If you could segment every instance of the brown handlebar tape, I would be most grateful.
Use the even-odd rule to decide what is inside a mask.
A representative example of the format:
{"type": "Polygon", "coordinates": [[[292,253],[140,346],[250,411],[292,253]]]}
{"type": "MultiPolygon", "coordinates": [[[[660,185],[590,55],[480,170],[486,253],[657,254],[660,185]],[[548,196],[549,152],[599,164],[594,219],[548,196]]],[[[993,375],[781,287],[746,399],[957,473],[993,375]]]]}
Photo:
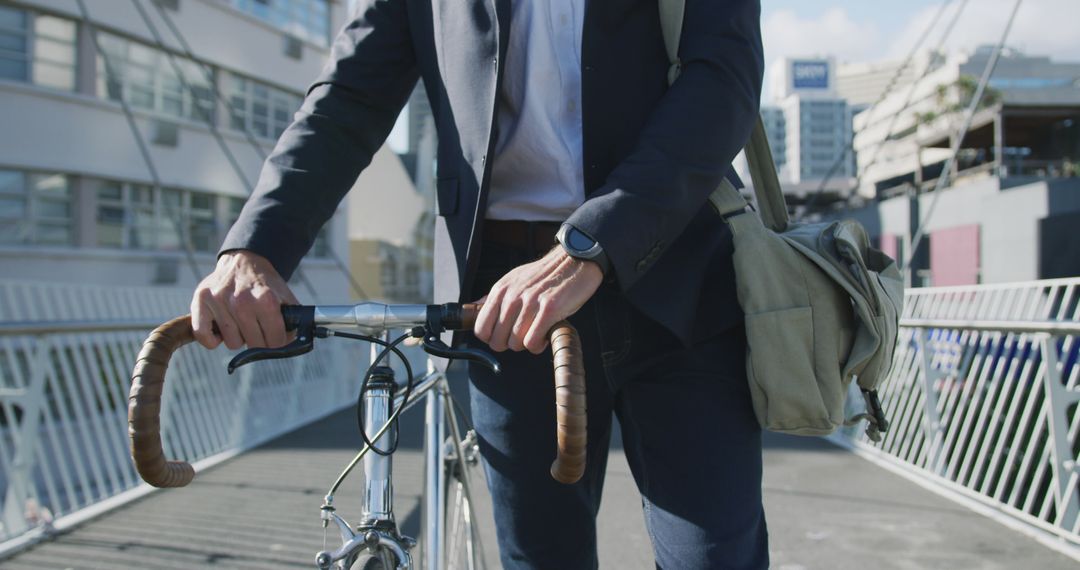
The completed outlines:
{"type": "Polygon", "coordinates": [[[194,468],[185,461],[170,461],[165,459],[160,434],[160,408],[165,375],[171,355],[179,348],[194,340],[190,314],[172,320],[156,328],[143,343],[132,374],[132,382],[129,395],[129,433],[132,457],[138,472],[144,481],[155,487],[184,487],[194,478],[194,468]]]}
{"type": "Polygon", "coordinates": [[[462,304],[462,330],[472,330],[477,318],[482,305],[475,303],[462,304]]]}
{"type": "MultiPolygon", "coordinates": [[[[165,460],[160,435],[160,408],[165,375],[171,355],[178,349],[194,340],[190,314],[163,324],[150,333],[139,354],[132,375],[132,383],[129,395],[129,433],[132,457],[138,472],[144,481],[155,487],[184,487],[194,478],[194,468],[188,462],[165,460]]],[[[585,377],[580,342],[576,329],[565,320],[553,326],[550,335],[555,376],[557,435],[557,456],[551,467],[552,478],[571,485],[581,478],[585,470],[587,437],[585,377]]],[[[479,309],[479,305],[465,305],[463,320],[471,328],[479,309]]]]}
{"type": "MultiPolygon", "coordinates": [[[[549,337],[553,355],[555,378],[557,456],[551,467],[551,474],[557,481],[568,484],[576,483],[583,476],[586,462],[587,432],[586,395],[584,367],[580,341],[576,329],[565,320],[556,324],[549,333],[549,337]]],[[[462,328],[472,329],[482,305],[473,303],[462,305],[462,328]]]]}
{"type": "Polygon", "coordinates": [[[551,328],[550,337],[555,375],[557,438],[557,457],[551,467],[551,474],[557,481],[568,484],[576,483],[584,473],[586,461],[587,429],[585,374],[580,341],[576,329],[566,321],[562,321],[551,328]]]}

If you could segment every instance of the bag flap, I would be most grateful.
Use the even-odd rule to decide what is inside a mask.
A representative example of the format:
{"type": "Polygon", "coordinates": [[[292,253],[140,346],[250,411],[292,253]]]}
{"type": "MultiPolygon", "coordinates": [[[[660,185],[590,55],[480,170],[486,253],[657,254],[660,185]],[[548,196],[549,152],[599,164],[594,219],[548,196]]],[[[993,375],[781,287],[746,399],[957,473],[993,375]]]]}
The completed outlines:
{"type": "Polygon", "coordinates": [[[833,233],[839,223],[835,223],[797,224],[791,226],[791,230],[779,235],[823,271],[846,291],[851,299],[856,320],[852,348],[844,368],[844,375],[861,374],[877,353],[887,332],[881,329],[881,317],[872,306],[870,295],[877,295],[866,291],[874,288],[874,283],[866,283],[852,271],[838,251],[833,233]]]}

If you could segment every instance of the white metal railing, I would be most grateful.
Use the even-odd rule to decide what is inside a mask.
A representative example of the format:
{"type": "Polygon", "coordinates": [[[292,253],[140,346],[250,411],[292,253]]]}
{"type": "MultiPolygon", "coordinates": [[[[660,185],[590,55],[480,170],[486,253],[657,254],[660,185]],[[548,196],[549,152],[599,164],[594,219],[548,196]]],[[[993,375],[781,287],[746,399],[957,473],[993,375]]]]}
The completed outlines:
{"type": "Polygon", "coordinates": [[[936,483],[1061,538],[1075,546],[1080,545],[1080,472],[1077,468],[1080,422],[1080,278],[994,285],[914,289],[908,291],[894,367],[880,392],[891,427],[879,446],[872,443],[856,429],[845,430],[842,435],[861,450],[907,468],[936,483]]]}
{"type": "MultiPolygon", "coordinates": [[[[112,288],[0,281],[0,383],[0,543],[41,530],[142,485],[129,459],[127,445],[127,393],[136,352],[152,327],[188,310],[190,290],[147,288],[112,288]]],[[[194,462],[245,449],[353,403],[361,364],[367,363],[367,349],[358,343],[324,342],[312,354],[290,360],[249,365],[229,377],[225,366],[231,354],[225,350],[181,349],[172,362],[163,399],[162,422],[163,442],[167,454],[194,462]]]]}

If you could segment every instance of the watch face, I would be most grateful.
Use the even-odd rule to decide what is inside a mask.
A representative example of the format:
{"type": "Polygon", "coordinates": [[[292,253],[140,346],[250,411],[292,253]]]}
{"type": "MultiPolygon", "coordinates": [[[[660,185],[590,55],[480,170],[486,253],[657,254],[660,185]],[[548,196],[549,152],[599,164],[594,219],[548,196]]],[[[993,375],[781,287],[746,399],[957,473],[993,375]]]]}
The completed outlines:
{"type": "Polygon", "coordinates": [[[574,250],[584,252],[588,250],[594,246],[597,242],[575,228],[571,228],[566,235],[566,245],[574,250]]]}

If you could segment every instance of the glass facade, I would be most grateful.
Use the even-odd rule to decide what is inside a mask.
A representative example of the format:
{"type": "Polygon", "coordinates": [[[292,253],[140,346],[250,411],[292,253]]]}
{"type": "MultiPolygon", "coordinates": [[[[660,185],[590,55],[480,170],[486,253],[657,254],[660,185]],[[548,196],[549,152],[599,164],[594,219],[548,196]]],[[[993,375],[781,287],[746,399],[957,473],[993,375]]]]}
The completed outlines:
{"type": "Polygon", "coordinates": [[[76,85],[76,45],[77,29],[73,21],[0,5],[0,78],[28,82],[38,85],[74,92],[76,85]]]}
{"type": "MultiPolygon", "coordinates": [[[[212,71],[208,79],[204,66],[190,59],[163,51],[137,41],[99,30],[97,36],[103,54],[97,54],[96,92],[99,97],[114,101],[126,100],[133,108],[171,117],[205,123],[216,121],[214,85],[218,73],[212,71]]],[[[73,21],[0,5],[0,79],[8,79],[71,91],[76,89],[76,61],[77,27],[73,21]]],[[[264,138],[277,138],[291,122],[303,99],[301,95],[231,73],[226,94],[230,108],[229,126],[235,130],[245,130],[264,138]]]]}
{"type": "Polygon", "coordinates": [[[43,174],[12,170],[0,170],[0,245],[73,245],[72,194],[68,176],[56,174],[43,174]]]}
{"type": "Polygon", "coordinates": [[[98,61],[98,96],[119,102],[122,96],[132,107],[174,117],[206,122],[213,121],[214,96],[212,87],[203,71],[196,62],[179,56],[172,57],[173,63],[165,52],[115,35],[99,32],[98,37],[101,48],[108,60],[108,64],[99,54],[98,61]],[[190,89],[185,89],[174,69],[173,62],[178,66],[190,89]]]}
{"type": "Polygon", "coordinates": [[[247,130],[255,135],[267,138],[278,138],[292,121],[293,115],[303,102],[301,96],[256,81],[235,75],[231,77],[229,93],[230,117],[230,127],[235,130],[247,130]]]}
{"type": "MultiPolygon", "coordinates": [[[[214,121],[219,105],[237,116],[220,117],[217,121],[264,138],[278,137],[289,124],[304,98],[298,93],[211,67],[209,77],[203,64],[124,36],[97,29],[96,40],[102,50],[93,49],[81,59],[90,63],[87,85],[77,85],[80,28],[76,20],[52,16],[0,2],[0,79],[70,91],[88,91],[104,100],[125,101],[140,112],[201,123],[214,121]],[[223,101],[216,101],[215,83],[220,81],[223,101]]],[[[221,194],[168,188],[156,190],[148,185],[55,173],[43,173],[15,167],[0,168],[0,246],[55,246],[147,251],[182,251],[188,242],[196,252],[214,253],[246,200],[221,194]]],[[[325,44],[329,19],[327,1],[253,2],[270,8],[268,20],[302,25],[306,33],[319,33],[325,44]]],[[[311,253],[315,258],[330,255],[326,230],[319,232],[311,253]]]]}
{"type": "Polygon", "coordinates": [[[851,153],[847,153],[847,145],[851,135],[851,121],[849,108],[845,100],[808,100],[800,102],[800,134],[799,141],[800,163],[799,174],[802,179],[816,179],[828,176],[840,178],[854,175],[854,161],[851,153]]]}
{"type": "Polygon", "coordinates": [[[233,6],[293,35],[324,46],[329,44],[330,25],[329,4],[328,0],[230,0],[233,6]]]}
{"type": "Polygon", "coordinates": [[[97,217],[96,246],[108,248],[168,251],[178,251],[184,249],[181,228],[188,234],[193,250],[200,252],[215,252],[219,242],[216,206],[217,195],[206,193],[174,189],[162,189],[156,192],[150,186],[109,181],[95,181],[97,217]]]}

